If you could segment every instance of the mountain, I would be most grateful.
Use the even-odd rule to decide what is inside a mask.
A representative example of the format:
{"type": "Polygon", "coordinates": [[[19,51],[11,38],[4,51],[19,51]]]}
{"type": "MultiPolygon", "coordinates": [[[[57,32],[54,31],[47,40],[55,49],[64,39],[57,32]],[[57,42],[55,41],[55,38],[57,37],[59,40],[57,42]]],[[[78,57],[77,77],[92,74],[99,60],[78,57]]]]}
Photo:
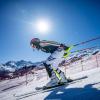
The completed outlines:
{"type": "Polygon", "coordinates": [[[13,68],[10,66],[5,65],[1,64],[0,65],[0,71],[4,71],[13,72],[15,71],[15,68],[13,68]]]}
{"type": "Polygon", "coordinates": [[[27,61],[21,60],[19,61],[9,61],[4,64],[0,64],[0,80],[8,79],[9,78],[13,78],[19,76],[23,76],[24,74],[29,72],[37,66],[38,69],[40,65],[41,67],[42,62],[40,62],[32,63],[31,61],[27,61]]]}
{"type": "Polygon", "coordinates": [[[29,66],[33,65],[33,63],[29,61],[19,60],[21,61],[9,61],[3,65],[10,66],[12,68],[19,69],[25,66],[29,66]]]}

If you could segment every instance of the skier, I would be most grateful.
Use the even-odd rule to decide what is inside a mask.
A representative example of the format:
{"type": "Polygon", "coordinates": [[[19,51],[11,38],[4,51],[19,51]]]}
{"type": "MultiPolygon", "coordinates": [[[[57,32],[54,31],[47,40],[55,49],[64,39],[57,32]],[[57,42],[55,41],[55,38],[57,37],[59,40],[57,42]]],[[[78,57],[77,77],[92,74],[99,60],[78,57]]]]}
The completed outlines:
{"type": "Polygon", "coordinates": [[[56,43],[58,42],[50,41],[43,40],[39,41],[41,40],[37,38],[33,38],[30,43],[30,44],[34,50],[35,49],[40,50],[47,53],[51,53],[51,54],[44,63],[43,63],[45,67],[49,77],[51,79],[50,82],[47,83],[45,87],[49,87],[56,86],[60,84],[63,84],[69,81],[70,80],[66,78],[64,74],[64,72],[62,72],[58,67],[60,62],[61,63],[64,57],[65,59],[69,54],[70,47],[66,46],[67,45],[56,43]]]}

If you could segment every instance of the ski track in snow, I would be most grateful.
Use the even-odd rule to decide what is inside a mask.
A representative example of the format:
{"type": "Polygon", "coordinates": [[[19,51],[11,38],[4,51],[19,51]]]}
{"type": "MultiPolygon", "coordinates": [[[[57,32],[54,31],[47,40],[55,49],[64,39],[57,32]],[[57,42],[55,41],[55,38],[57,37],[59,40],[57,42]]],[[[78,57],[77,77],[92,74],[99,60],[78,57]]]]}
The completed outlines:
{"type": "MultiPolygon", "coordinates": [[[[77,78],[82,77],[87,75],[89,77],[85,79],[76,83],[72,84],[71,84],[68,86],[59,87],[50,91],[42,93],[36,94],[37,95],[32,95],[28,97],[20,99],[21,100],[100,100],[100,64],[99,62],[99,67],[94,67],[97,65],[94,62],[93,58],[90,63],[90,61],[87,61],[84,63],[83,64],[88,67],[84,67],[84,71],[80,71],[81,67],[77,66],[71,68],[67,70],[66,69],[66,74],[69,78],[69,76],[74,79],[77,78]],[[92,69],[90,69],[90,66],[93,66],[92,69]],[[89,69],[91,70],[86,70],[89,69]]],[[[30,80],[26,86],[25,80],[25,76],[22,76],[22,77],[9,80],[7,80],[0,82],[0,100],[17,100],[17,98],[13,96],[15,95],[13,94],[19,95],[25,93],[27,93],[31,91],[35,91],[35,87],[42,86],[46,84],[49,80],[49,78],[47,81],[47,77],[45,71],[40,71],[36,72],[39,73],[38,78],[35,75],[34,80],[32,75],[28,75],[28,79],[30,80]]],[[[64,70],[63,67],[62,70],[64,70]]],[[[81,62],[76,62],[79,63],[81,62]]]]}

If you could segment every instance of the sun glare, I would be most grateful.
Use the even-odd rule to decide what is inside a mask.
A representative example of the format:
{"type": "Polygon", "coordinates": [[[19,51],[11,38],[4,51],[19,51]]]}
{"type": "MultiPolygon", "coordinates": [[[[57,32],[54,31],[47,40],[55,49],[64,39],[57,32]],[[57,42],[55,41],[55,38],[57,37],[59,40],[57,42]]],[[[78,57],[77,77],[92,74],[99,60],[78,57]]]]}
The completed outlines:
{"type": "Polygon", "coordinates": [[[36,23],[36,31],[40,33],[46,33],[50,31],[50,25],[49,21],[45,20],[38,20],[36,23]]]}

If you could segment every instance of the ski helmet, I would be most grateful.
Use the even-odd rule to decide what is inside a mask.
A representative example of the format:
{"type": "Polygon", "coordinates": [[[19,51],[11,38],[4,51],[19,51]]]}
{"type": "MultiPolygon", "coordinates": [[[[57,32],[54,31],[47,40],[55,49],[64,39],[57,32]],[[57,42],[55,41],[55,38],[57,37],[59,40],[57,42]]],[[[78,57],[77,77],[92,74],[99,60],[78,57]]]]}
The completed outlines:
{"type": "Polygon", "coordinates": [[[41,39],[35,38],[33,38],[30,43],[30,44],[32,47],[33,48],[37,47],[35,48],[39,49],[40,45],[39,46],[40,40],[41,39]]]}

